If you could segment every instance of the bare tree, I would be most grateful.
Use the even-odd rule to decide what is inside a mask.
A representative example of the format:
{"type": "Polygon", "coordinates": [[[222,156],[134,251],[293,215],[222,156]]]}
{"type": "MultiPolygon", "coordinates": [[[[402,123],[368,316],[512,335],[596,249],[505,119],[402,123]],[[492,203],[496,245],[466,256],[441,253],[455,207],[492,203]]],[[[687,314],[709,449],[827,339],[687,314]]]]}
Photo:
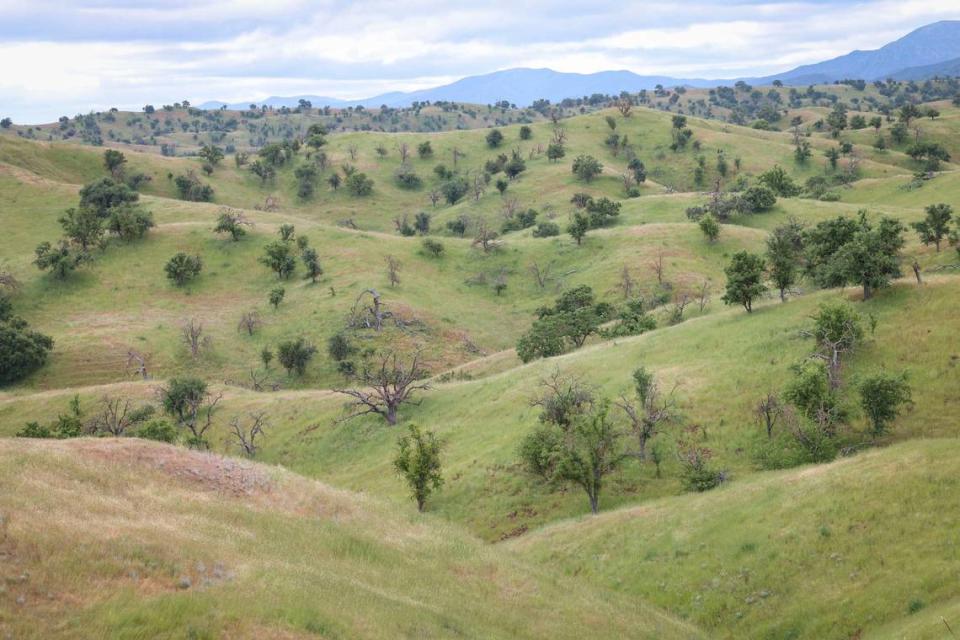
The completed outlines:
{"type": "Polygon", "coordinates": [[[693,301],[687,293],[681,293],[677,292],[674,297],[674,306],[671,312],[670,321],[673,325],[682,322],[685,308],[693,301]]]}
{"type": "Polygon", "coordinates": [[[697,291],[697,299],[699,311],[702,313],[705,307],[710,301],[710,287],[708,281],[704,280],[697,291]]]}
{"type": "Polygon", "coordinates": [[[923,283],[921,275],[921,268],[919,263],[915,258],[912,263],[911,267],[915,275],[916,281],[917,279],[917,284],[922,286],[923,283]]]}
{"type": "Polygon", "coordinates": [[[629,299],[633,297],[633,294],[637,284],[632,275],[628,266],[624,263],[616,289],[622,292],[624,299],[629,299]]]}
{"type": "Polygon", "coordinates": [[[147,357],[143,354],[132,349],[128,350],[127,365],[128,369],[132,368],[135,374],[140,376],[144,380],[149,379],[147,364],[147,357]]]}
{"type": "Polygon", "coordinates": [[[649,265],[654,272],[657,278],[658,284],[663,284],[663,275],[664,271],[663,258],[664,258],[662,250],[658,250],[657,256],[649,265]]]}
{"type": "Polygon", "coordinates": [[[359,294],[354,303],[348,323],[350,327],[361,327],[372,328],[379,332],[382,329],[383,321],[392,316],[391,312],[385,311],[380,295],[375,289],[366,289],[359,294]],[[365,301],[369,297],[369,304],[365,301]]]}
{"type": "Polygon", "coordinates": [[[502,200],[501,207],[501,213],[505,221],[506,220],[511,220],[521,208],[518,198],[514,197],[507,197],[502,200]]]}
{"type": "Polygon", "coordinates": [[[406,164],[406,163],[410,156],[410,149],[409,145],[405,142],[398,143],[398,152],[400,156],[401,160],[401,164],[406,164]]]}
{"type": "Polygon", "coordinates": [[[419,405],[420,401],[411,401],[411,396],[418,391],[431,389],[426,377],[427,373],[421,363],[421,352],[417,351],[407,360],[394,351],[388,351],[370,360],[364,362],[357,378],[364,387],[355,389],[333,389],[337,392],[354,398],[348,405],[350,413],[339,421],[345,421],[362,415],[371,414],[381,415],[389,425],[396,425],[399,407],[407,403],[419,405]]]}
{"type": "Polygon", "coordinates": [[[472,186],[474,200],[477,201],[484,195],[487,185],[487,184],[482,175],[478,174],[473,177],[472,186]]]}
{"type": "Polygon", "coordinates": [[[387,268],[387,274],[391,288],[397,286],[400,282],[399,272],[401,268],[401,263],[392,255],[385,256],[385,261],[387,268]]]}
{"type": "Polygon", "coordinates": [[[555,126],[553,130],[553,136],[552,141],[556,144],[563,145],[566,141],[567,136],[564,128],[559,126],[555,126]]]}
{"type": "Polygon", "coordinates": [[[101,412],[94,418],[92,426],[96,432],[108,434],[115,437],[121,437],[132,426],[133,422],[130,418],[130,401],[124,398],[105,396],[101,400],[101,412]]]}
{"type": "Polygon", "coordinates": [[[498,238],[498,233],[491,228],[486,220],[482,218],[477,221],[477,228],[472,245],[481,246],[484,252],[487,253],[498,247],[499,243],[495,240],[498,238]]]}
{"type": "Polygon", "coordinates": [[[264,429],[266,425],[266,412],[253,412],[248,415],[249,420],[245,422],[243,418],[239,416],[233,418],[230,422],[231,434],[236,443],[244,455],[251,458],[255,456],[258,450],[256,439],[264,434],[264,429]]]}
{"type": "Polygon", "coordinates": [[[0,288],[5,288],[15,292],[20,289],[21,284],[12,274],[6,271],[0,271],[0,288]]]}
{"type": "Polygon", "coordinates": [[[436,207],[439,202],[441,198],[441,192],[437,189],[431,189],[428,193],[428,197],[433,207],[436,207]]]}
{"type": "Polygon", "coordinates": [[[251,337],[258,328],[262,326],[262,321],[259,312],[255,310],[250,310],[242,314],[237,327],[237,331],[246,331],[251,337]]]}
{"type": "Polygon", "coordinates": [[[347,146],[347,150],[351,161],[356,161],[357,157],[358,149],[359,151],[357,144],[352,143],[347,146]]]}
{"type": "Polygon", "coordinates": [[[202,349],[208,347],[211,341],[209,336],[203,336],[203,324],[195,319],[191,318],[183,324],[181,331],[182,338],[189,350],[192,357],[196,358],[202,349]]]}
{"type": "Polygon", "coordinates": [[[624,118],[629,117],[633,106],[632,101],[628,98],[621,98],[617,101],[616,106],[619,111],[624,118]]]}
{"type": "Polygon", "coordinates": [[[454,146],[451,151],[454,169],[456,169],[458,165],[458,160],[466,155],[458,149],[460,148],[454,146]]]}
{"type": "Polygon", "coordinates": [[[537,285],[540,289],[544,289],[547,283],[551,278],[550,274],[554,263],[549,263],[542,267],[538,262],[533,262],[528,268],[528,272],[533,276],[537,285]]]}
{"type": "Polygon", "coordinates": [[[198,445],[205,442],[205,435],[212,424],[213,418],[216,408],[223,396],[222,391],[215,396],[208,392],[202,396],[187,399],[187,420],[182,423],[191,433],[193,442],[198,445]]]}
{"type": "Polygon", "coordinates": [[[755,408],[755,414],[764,424],[768,438],[772,438],[773,431],[777,421],[784,413],[784,407],[776,394],[770,392],[759,401],[755,408]]]}

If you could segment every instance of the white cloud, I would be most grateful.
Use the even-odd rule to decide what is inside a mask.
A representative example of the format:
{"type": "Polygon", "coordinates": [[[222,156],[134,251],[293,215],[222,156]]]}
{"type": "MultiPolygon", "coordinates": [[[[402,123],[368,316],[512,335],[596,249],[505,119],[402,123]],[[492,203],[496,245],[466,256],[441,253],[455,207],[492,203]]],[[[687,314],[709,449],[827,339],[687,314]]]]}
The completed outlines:
{"type": "Polygon", "coordinates": [[[929,21],[960,16],[960,8],[919,0],[761,2],[702,0],[685,3],[650,2],[630,3],[596,2],[588,6],[565,0],[461,5],[428,0],[406,2],[325,0],[77,0],[66,8],[53,0],[0,0],[0,59],[11,61],[0,76],[0,115],[12,114],[17,121],[48,120],[57,115],[115,106],[136,107],[148,102],[261,99],[270,95],[309,93],[354,98],[387,91],[415,89],[467,75],[520,66],[583,72],[614,69],[688,77],[717,77],[764,74],[836,56],[855,48],[875,48],[929,21]]]}

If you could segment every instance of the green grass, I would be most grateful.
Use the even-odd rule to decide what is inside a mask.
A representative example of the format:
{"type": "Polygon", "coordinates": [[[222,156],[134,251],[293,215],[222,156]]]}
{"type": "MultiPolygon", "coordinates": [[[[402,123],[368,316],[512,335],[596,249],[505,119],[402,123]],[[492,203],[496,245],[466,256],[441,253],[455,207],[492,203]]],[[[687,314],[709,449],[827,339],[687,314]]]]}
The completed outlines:
{"type": "Polygon", "coordinates": [[[847,638],[870,632],[893,619],[905,635],[890,633],[889,637],[950,637],[926,615],[924,624],[913,625],[910,608],[948,604],[954,608],[949,618],[956,623],[954,577],[960,568],[957,510],[945,508],[960,488],[954,471],[960,447],[953,439],[909,442],[829,464],[758,476],[705,494],[672,498],[555,525],[510,544],[513,548],[546,565],[563,567],[568,574],[653,602],[705,628],[715,638],[847,638]]]}
{"type": "Polygon", "coordinates": [[[415,516],[361,496],[338,491],[280,470],[140,441],[82,440],[67,442],[32,442],[0,440],[0,477],[6,489],[0,499],[3,522],[4,591],[0,596],[0,632],[19,638],[181,638],[186,637],[283,638],[581,638],[588,634],[645,638],[700,638],[694,628],[636,601],[580,585],[529,564],[504,550],[485,546],[438,518],[415,516]]]}
{"type": "MultiPolygon", "coordinates": [[[[570,355],[505,370],[477,380],[442,384],[424,396],[423,406],[403,408],[400,418],[435,429],[448,442],[443,457],[447,483],[430,507],[490,541],[585,511],[587,499],[578,491],[555,492],[531,479],[518,468],[516,449],[522,437],[536,424],[538,411],[528,403],[538,392],[538,382],[556,369],[585,378],[608,397],[628,391],[631,371],[642,364],[653,369],[667,389],[677,383],[684,424],[701,424],[719,465],[738,480],[755,472],[749,451],[761,428],[752,419],[753,404],[769,390],[777,390],[789,377],[789,367],[811,350],[811,343],[798,335],[820,302],[837,298],[836,291],[763,306],[750,316],[736,308],[633,338],[595,344],[570,355]]],[[[268,410],[273,425],[261,456],[266,459],[334,484],[406,502],[406,493],[389,466],[398,433],[374,417],[336,424],[344,398],[325,391],[297,391],[255,394],[231,387],[212,440],[219,447],[227,447],[227,417],[252,409],[268,410]]],[[[877,331],[844,369],[851,398],[856,379],[879,368],[909,371],[916,404],[897,421],[892,440],[955,436],[957,425],[950,408],[955,398],[957,361],[954,323],[950,320],[960,282],[946,277],[931,282],[922,290],[902,284],[858,308],[877,317],[877,331]]],[[[667,461],[662,478],[656,479],[652,466],[631,464],[612,478],[601,500],[604,509],[680,492],[675,462],[667,461]]],[[[65,409],[71,389],[46,396],[43,408],[29,395],[10,397],[0,405],[1,432],[10,436],[29,419],[49,419],[65,409]]],[[[83,390],[84,407],[92,413],[103,393],[150,396],[154,382],[127,387],[83,390]]],[[[680,428],[675,425],[663,436],[669,444],[680,428]]],[[[853,418],[853,428],[865,428],[860,417],[853,418]]]]}
{"type": "MultiPolygon", "coordinates": [[[[307,160],[305,150],[267,186],[227,158],[208,179],[195,158],[167,158],[123,146],[132,168],[152,176],[141,199],[159,224],[142,242],[110,245],[66,282],[56,282],[33,267],[33,247],[60,234],[57,217],[76,202],[79,185],[104,175],[101,149],[0,136],[0,208],[5,214],[0,265],[23,282],[13,299],[15,312],[57,341],[48,365],[26,380],[0,392],[0,436],[12,436],[29,420],[52,420],[76,393],[88,418],[105,394],[154,401],[156,387],[171,375],[198,375],[226,394],[210,436],[215,451],[236,452],[226,430],[230,417],[263,409],[271,420],[259,459],[373,498],[338,493],[338,508],[369,512],[344,531],[306,512],[276,514],[271,505],[186,491],[180,484],[121,465],[106,477],[87,454],[104,443],[45,444],[0,440],[1,476],[21,489],[0,497],[18,515],[11,525],[54,559],[43,575],[59,593],[80,593],[90,583],[110,585],[103,595],[76,602],[65,597],[30,610],[31,622],[47,610],[62,614],[52,634],[131,636],[140,624],[162,638],[192,626],[196,636],[446,637],[581,636],[584,624],[598,637],[657,635],[655,625],[632,628],[638,593],[723,637],[849,637],[861,629],[878,637],[936,637],[939,612],[952,621],[958,596],[944,576],[955,567],[952,555],[952,514],[935,519],[953,485],[946,471],[960,453],[945,439],[957,437],[957,306],[960,290],[952,247],[937,253],[908,232],[903,264],[917,260],[926,274],[923,288],[906,278],[864,304],[855,290],[815,291],[808,282],[784,305],[770,295],[752,314],[722,305],[723,268],[737,250],[762,251],[768,231],[794,216],[809,225],[839,215],[894,215],[907,224],[921,219],[925,205],[960,198],[955,164],[919,188],[904,189],[916,169],[900,148],[881,153],[869,147],[871,132],[847,132],[862,158],[861,178],[835,202],[782,198],[769,213],[736,217],[710,245],[684,211],[708,199],[721,149],[732,168],[724,184],[782,164],[799,183],[826,170],[822,151],[837,143],[824,133],[810,135],[815,155],[805,167],[794,163],[792,135],[689,117],[700,151],[669,151],[671,111],[639,108],[626,120],[611,109],[562,120],[568,156],[555,164],[536,152],[553,136],[551,123],[534,123],[532,141],[519,141],[518,124],[503,127],[506,142],[497,150],[487,148],[482,130],[400,134],[356,132],[331,135],[325,150],[334,168],[347,161],[375,179],[374,195],[360,199],[320,183],[312,200],[298,200],[293,170],[307,160]],[[704,496],[684,496],[672,454],[658,479],[651,465],[632,462],[611,477],[600,500],[606,516],[535,530],[587,512],[583,493],[544,486],[523,473],[517,462],[517,444],[538,422],[532,399],[541,380],[556,370],[581,377],[608,398],[629,390],[631,372],[641,364],[653,370],[664,387],[676,386],[683,417],[660,437],[670,448],[684,425],[698,425],[731,484],[704,496]],[[890,447],[829,466],[775,474],[758,473],[749,453],[761,431],[752,416],[757,399],[787,382],[790,367],[813,348],[801,334],[820,303],[840,298],[877,319],[877,329],[845,366],[844,394],[853,403],[857,381],[878,369],[908,372],[915,399],[881,444],[890,447]],[[328,390],[344,382],[325,352],[326,339],[342,329],[357,294],[374,286],[405,327],[354,333],[358,346],[424,347],[436,385],[400,415],[442,436],[444,489],[430,500],[427,518],[411,518],[409,496],[390,464],[399,432],[372,417],[339,423],[345,398],[328,390]],[[589,284],[603,301],[620,302],[615,283],[626,266],[646,296],[657,284],[651,263],[662,253],[666,280],[682,295],[707,282],[712,300],[701,310],[691,304],[683,323],[669,327],[658,310],[659,329],[639,337],[599,341],[561,357],[521,365],[512,348],[539,308],[573,285],[589,284]],[[564,227],[580,191],[623,201],[617,225],[590,232],[580,248],[567,236],[536,240],[529,230],[504,234],[500,250],[488,254],[445,231],[445,223],[463,215],[499,227],[509,198],[564,227]],[[486,160],[518,147],[529,167],[502,197],[491,186],[480,198],[431,207],[426,193],[439,184],[432,167],[451,162],[456,147],[461,170],[476,174],[486,160]],[[318,251],[326,273],[316,286],[295,275],[278,310],[269,308],[266,294],[279,282],[257,259],[281,223],[292,223],[318,251]],[[275,364],[268,377],[284,389],[262,394],[243,388],[263,349],[300,336],[321,348],[303,378],[288,378],[275,364]],[[64,522],[23,522],[31,499],[48,515],[68,507],[104,515],[106,539],[121,545],[117,556],[102,541],[64,546],[64,522]],[[169,587],[182,567],[220,561],[219,555],[247,571],[242,580],[188,596],[169,587]],[[628,162],[603,145],[611,113],[649,170],[640,198],[625,199],[620,177],[628,162]],[[436,156],[410,161],[426,185],[408,192],[394,184],[398,143],[430,139],[436,156]],[[422,211],[433,214],[432,236],[446,245],[441,260],[423,255],[420,238],[400,237],[392,221],[422,211]],[[165,279],[162,266],[177,250],[202,255],[205,268],[197,281],[179,290],[165,279]],[[170,176],[193,169],[215,188],[215,203],[177,201],[170,176]],[[240,207],[256,226],[237,244],[211,233],[220,208],[240,207]],[[479,543],[515,537],[536,564],[559,564],[580,579],[562,580],[479,543]],[[202,321],[212,344],[196,359],[189,357],[178,331],[188,317],[202,321]],[[472,566],[463,588],[454,585],[453,558],[479,553],[498,566],[494,575],[472,566]],[[156,591],[122,583],[128,557],[145,555],[156,591]],[[588,185],[575,179],[569,165],[581,152],[599,157],[606,170],[588,185]],[[135,382],[125,364],[129,348],[148,354],[152,380],[135,382]],[[236,331],[240,314],[258,309],[264,326],[252,337],[236,331]],[[414,528],[432,542],[392,546],[391,532],[414,528]],[[389,287],[384,261],[390,255],[402,262],[400,286],[389,287]],[[528,271],[534,262],[554,277],[541,290],[528,271]],[[693,185],[693,167],[705,157],[705,184],[693,185]],[[489,283],[502,273],[508,288],[498,297],[489,283]],[[278,211],[257,210],[268,196],[279,199],[278,211]],[[557,601],[557,625],[539,614],[557,601]],[[579,606],[612,597],[588,616],[579,606]],[[505,616],[499,598],[521,599],[505,616]],[[149,506],[140,514],[125,508],[134,499],[149,506]],[[889,548],[891,570],[876,564],[889,548]],[[415,597],[397,595],[408,581],[415,597]],[[161,515],[170,526],[148,528],[161,515]],[[132,543],[146,530],[150,544],[132,543]],[[350,218],[358,231],[337,224],[350,218]]],[[[944,105],[931,130],[953,142],[957,109],[944,105]]],[[[824,107],[796,109],[808,125],[824,107]]],[[[307,482],[271,469],[283,486],[307,482]]],[[[849,429],[866,428],[854,406],[849,429]]],[[[849,99],[848,86],[829,89],[849,99]]],[[[705,94],[691,91],[683,107],[705,94]]]]}

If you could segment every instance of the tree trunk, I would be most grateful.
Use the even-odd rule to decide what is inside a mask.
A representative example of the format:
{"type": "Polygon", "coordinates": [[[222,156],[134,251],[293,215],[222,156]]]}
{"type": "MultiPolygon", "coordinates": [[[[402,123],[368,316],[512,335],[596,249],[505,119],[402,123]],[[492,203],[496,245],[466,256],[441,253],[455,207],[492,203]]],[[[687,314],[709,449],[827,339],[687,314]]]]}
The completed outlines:
{"type": "Polygon", "coordinates": [[[786,301],[785,292],[785,288],[781,288],[779,289],[781,302],[785,302],[786,301]]]}
{"type": "Polygon", "coordinates": [[[386,420],[389,425],[396,425],[397,421],[397,407],[392,404],[387,405],[386,420]]]}
{"type": "Polygon", "coordinates": [[[872,294],[870,286],[866,283],[864,283],[863,286],[863,300],[869,300],[872,294]]]}
{"type": "Polygon", "coordinates": [[[588,492],[588,495],[590,504],[591,512],[595,515],[599,513],[599,496],[594,492],[588,492]]]}

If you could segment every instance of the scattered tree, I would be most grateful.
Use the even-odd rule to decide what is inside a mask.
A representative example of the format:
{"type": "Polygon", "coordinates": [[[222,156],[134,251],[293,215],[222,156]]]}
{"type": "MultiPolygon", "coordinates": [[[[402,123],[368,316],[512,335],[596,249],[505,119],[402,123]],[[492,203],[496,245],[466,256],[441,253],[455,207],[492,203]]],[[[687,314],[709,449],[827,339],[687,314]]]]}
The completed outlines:
{"type": "Polygon", "coordinates": [[[432,492],[440,488],[443,484],[440,454],[443,444],[432,431],[422,431],[414,424],[408,426],[409,433],[398,440],[398,450],[394,462],[395,469],[407,481],[419,511],[424,511],[426,501],[432,492]]]}

